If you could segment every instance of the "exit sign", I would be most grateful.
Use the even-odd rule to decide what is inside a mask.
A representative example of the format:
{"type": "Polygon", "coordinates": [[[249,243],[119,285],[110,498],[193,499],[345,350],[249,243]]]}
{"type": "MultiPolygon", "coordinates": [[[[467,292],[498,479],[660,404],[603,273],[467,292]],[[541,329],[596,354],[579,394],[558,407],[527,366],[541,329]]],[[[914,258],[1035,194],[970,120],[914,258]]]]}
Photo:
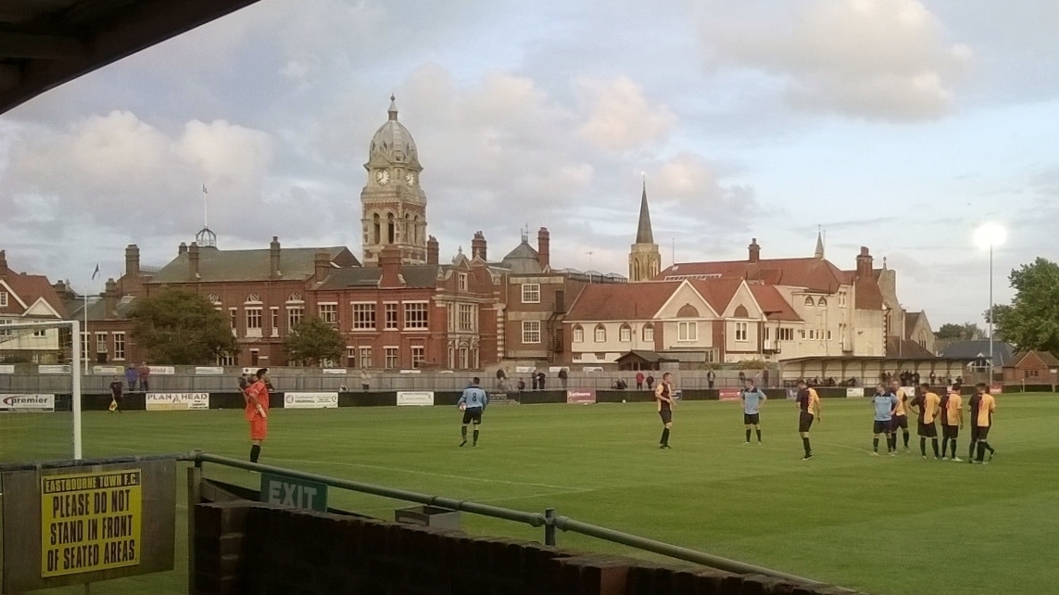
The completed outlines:
{"type": "Polygon", "coordinates": [[[326,484],[279,475],[267,474],[261,474],[261,501],[282,506],[323,512],[327,512],[327,488],[326,484]]]}

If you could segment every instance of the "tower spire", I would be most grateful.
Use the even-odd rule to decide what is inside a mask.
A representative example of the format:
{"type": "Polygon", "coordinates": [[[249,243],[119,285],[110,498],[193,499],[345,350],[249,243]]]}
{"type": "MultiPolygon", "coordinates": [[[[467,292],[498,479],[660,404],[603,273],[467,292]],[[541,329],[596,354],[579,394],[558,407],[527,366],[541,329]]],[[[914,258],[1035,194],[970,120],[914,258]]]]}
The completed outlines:
{"type": "Polygon", "coordinates": [[[819,259],[823,259],[825,254],[822,227],[818,225],[818,235],[816,245],[815,254],[815,258],[819,259]]]}
{"type": "Polygon", "coordinates": [[[389,120],[397,121],[398,110],[396,104],[395,99],[395,95],[391,92],[391,103],[388,112],[389,116],[389,120]]]}
{"type": "Polygon", "coordinates": [[[642,174],[643,180],[642,193],[636,240],[637,244],[654,244],[647,194],[646,193],[646,173],[642,174]]]}

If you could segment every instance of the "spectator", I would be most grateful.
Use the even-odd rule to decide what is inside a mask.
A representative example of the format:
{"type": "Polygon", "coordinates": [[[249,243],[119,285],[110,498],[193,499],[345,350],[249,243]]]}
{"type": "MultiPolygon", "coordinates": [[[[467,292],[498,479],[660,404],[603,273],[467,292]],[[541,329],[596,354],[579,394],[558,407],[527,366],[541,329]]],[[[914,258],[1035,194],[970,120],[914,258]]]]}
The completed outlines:
{"type": "Polygon", "coordinates": [[[646,378],[647,389],[651,391],[655,380],[653,376],[649,375],[646,378]]]}
{"type": "Polygon", "coordinates": [[[496,372],[496,381],[498,389],[503,390],[505,385],[506,374],[503,368],[498,368],[496,372]]]}
{"type": "Polygon", "coordinates": [[[517,390],[520,395],[525,390],[526,386],[524,379],[520,377],[516,386],[517,386],[517,390]]]}
{"type": "Polygon", "coordinates": [[[545,390],[546,378],[546,374],[541,370],[538,374],[538,383],[540,390],[545,390]]]}
{"type": "Polygon", "coordinates": [[[564,367],[559,370],[558,375],[563,390],[567,389],[568,377],[567,369],[564,367]]]}
{"type": "Polygon", "coordinates": [[[370,391],[370,386],[371,376],[368,370],[366,368],[362,370],[360,376],[362,388],[363,391],[370,391]]]}
{"type": "Polygon", "coordinates": [[[622,379],[617,379],[614,385],[614,388],[618,390],[623,390],[627,389],[628,386],[626,382],[622,379]]]}
{"type": "Polygon", "coordinates": [[[915,386],[920,386],[921,375],[918,372],[914,372],[912,376],[912,385],[915,386]]]}
{"type": "Polygon", "coordinates": [[[138,367],[137,374],[140,390],[143,392],[149,392],[149,384],[150,368],[146,362],[144,362],[138,367]]]}
{"type": "Polygon", "coordinates": [[[538,390],[539,386],[538,375],[536,372],[531,372],[531,380],[532,390],[538,390]]]}
{"type": "Polygon", "coordinates": [[[766,389],[769,385],[770,372],[766,367],[762,372],[762,387],[766,389]]]}
{"type": "Polygon", "coordinates": [[[932,386],[936,384],[937,377],[936,373],[933,371],[929,374],[930,383],[932,386]]]}
{"type": "Polygon", "coordinates": [[[645,376],[642,371],[638,371],[635,377],[636,384],[637,390],[643,390],[643,386],[645,378],[645,376]]]}
{"type": "Polygon", "coordinates": [[[132,392],[136,391],[138,374],[136,369],[133,364],[129,364],[125,372],[125,379],[127,383],[128,387],[128,392],[132,393],[132,392]]]}
{"type": "Polygon", "coordinates": [[[746,380],[746,376],[745,372],[741,370],[738,375],[740,383],[741,386],[745,385],[746,380]]]}
{"type": "Polygon", "coordinates": [[[712,368],[708,370],[707,376],[708,388],[713,389],[715,384],[716,374],[712,368]]]}

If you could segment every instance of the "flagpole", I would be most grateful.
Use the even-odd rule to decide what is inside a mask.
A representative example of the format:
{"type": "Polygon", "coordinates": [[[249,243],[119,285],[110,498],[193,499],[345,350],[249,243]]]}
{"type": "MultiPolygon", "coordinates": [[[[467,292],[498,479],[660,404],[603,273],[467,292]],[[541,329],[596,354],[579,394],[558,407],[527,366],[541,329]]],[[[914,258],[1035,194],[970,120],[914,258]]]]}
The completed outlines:
{"type": "Polygon", "coordinates": [[[208,200],[207,202],[208,194],[207,187],[203,183],[202,189],[203,195],[204,217],[204,228],[208,228],[208,200]]]}

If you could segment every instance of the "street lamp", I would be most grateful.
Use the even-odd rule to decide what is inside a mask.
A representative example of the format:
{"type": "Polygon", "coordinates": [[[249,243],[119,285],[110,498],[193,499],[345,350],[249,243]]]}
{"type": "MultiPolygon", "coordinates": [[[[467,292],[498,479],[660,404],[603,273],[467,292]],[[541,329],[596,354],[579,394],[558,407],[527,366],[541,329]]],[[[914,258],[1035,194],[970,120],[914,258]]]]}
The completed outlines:
{"type": "Polygon", "coordinates": [[[982,249],[988,249],[989,253],[989,318],[988,322],[989,332],[989,384],[992,385],[994,378],[994,317],[993,278],[993,255],[994,247],[1003,244],[1007,236],[1007,232],[1005,228],[995,223],[986,223],[978,228],[975,233],[975,243],[982,249]]]}

